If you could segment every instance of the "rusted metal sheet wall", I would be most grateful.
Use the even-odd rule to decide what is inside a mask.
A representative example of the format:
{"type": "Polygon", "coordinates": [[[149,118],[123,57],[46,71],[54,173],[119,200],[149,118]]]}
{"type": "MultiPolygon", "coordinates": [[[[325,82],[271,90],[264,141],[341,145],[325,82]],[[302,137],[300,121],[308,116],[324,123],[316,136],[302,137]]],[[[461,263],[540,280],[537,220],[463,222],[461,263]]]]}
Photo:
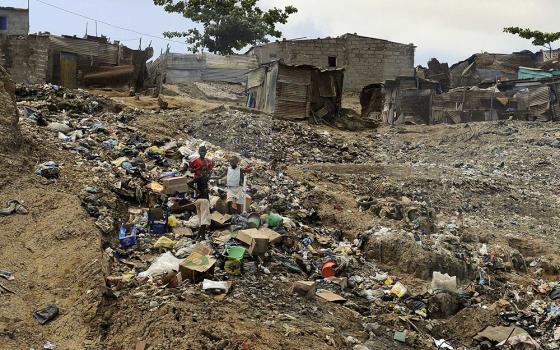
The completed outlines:
{"type": "Polygon", "coordinates": [[[50,36],[50,48],[54,51],[74,53],[83,56],[89,56],[95,59],[96,62],[112,65],[118,65],[118,46],[110,44],[75,38],[68,38],[64,37],[50,36]]]}
{"type": "Polygon", "coordinates": [[[275,116],[282,119],[304,119],[308,117],[309,87],[311,84],[311,75],[312,69],[279,65],[278,76],[276,90],[276,104],[274,112],[275,116]]]}
{"type": "Polygon", "coordinates": [[[275,111],[277,99],[276,98],[277,81],[279,72],[279,65],[275,64],[267,70],[264,85],[265,85],[264,108],[263,110],[268,113],[274,113],[275,111]]]}

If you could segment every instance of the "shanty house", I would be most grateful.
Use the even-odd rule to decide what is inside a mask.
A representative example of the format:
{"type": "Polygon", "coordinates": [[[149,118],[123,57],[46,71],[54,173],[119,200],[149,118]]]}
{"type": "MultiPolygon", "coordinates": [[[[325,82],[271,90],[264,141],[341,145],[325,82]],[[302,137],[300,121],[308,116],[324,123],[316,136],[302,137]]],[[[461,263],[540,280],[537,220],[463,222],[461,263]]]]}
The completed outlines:
{"type": "Polygon", "coordinates": [[[439,82],[415,77],[398,77],[395,79],[387,80],[383,83],[372,84],[365,86],[360,95],[360,102],[362,109],[362,118],[368,119],[377,122],[383,122],[387,124],[418,123],[428,124],[430,121],[432,96],[437,93],[441,92],[441,87],[439,82]]]}
{"type": "Polygon", "coordinates": [[[27,35],[29,31],[29,10],[25,9],[9,7],[0,7],[0,35],[27,35]]]}
{"type": "Polygon", "coordinates": [[[481,84],[480,86],[455,88],[446,93],[434,96],[432,102],[432,124],[443,123],[456,123],[480,121],[493,121],[507,119],[554,121],[560,119],[560,104],[559,100],[560,78],[551,78],[549,79],[514,80],[503,81],[496,84],[481,84]]]}
{"type": "Polygon", "coordinates": [[[249,50],[245,55],[255,55],[260,65],[279,60],[288,65],[310,65],[324,69],[345,68],[344,90],[359,92],[364,86],[374,83],[380,83],[388,79],[394,79],[398,76],[414,76],[414,55],[415,47],[411,44],[403,44],[380,39],[365,37],[353,34],[346,34],[339,37],[331,38],[277,41],[256,46],[249,50]]]}
{"type": "Polygon", "coordinates": [[[475,54],[463,61],[457,63],[451,66],[450,71],[451,88],[466,86],[474,86],[484,82],[493,82],[503,80],[508,80],[517,79],[517,73],[520,66],[531,68],[537,68],[537,58],[531,51],[524,51],[523,52],[508,54],[497,54],[485,53],[475,54]]]}
{"type": "Polygon", "coordinates": [[[310,118],[308,117],[330,119],[339,115],[341,108],[342,92],[344,77],[344,70],[340,69],[328,70],[322,70],[316,67],[306,65],[294,66],[275,61],[249,72],[247,78],[247,106],[269,113],[280,119],[296,120],[310,118]]]}
{"type": "Polygon", "coordinates": [[[137,89],[143,87],[146,72],[146,62],[153,55],[153,50],[150,46],[145,50],[132,50],[117,43],[109,43],[106,37],[94,37],[80,38],[68,36],[39,35],[15,35],[0,37],[0,64],[8,70],[16,82],[25,83],[43,83],[47,82],[73,88],[81,86],[104,87],[133,87],[137,89]]]}

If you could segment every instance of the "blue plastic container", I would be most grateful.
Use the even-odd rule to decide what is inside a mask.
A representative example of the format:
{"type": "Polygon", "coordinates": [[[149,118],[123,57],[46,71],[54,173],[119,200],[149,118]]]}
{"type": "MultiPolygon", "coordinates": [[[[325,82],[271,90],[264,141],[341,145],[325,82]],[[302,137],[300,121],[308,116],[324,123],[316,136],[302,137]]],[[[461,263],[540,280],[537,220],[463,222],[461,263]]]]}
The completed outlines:
{"type": "Polygon", "coordinates": [[[121,225],[119,231],[119,236],[118,236],[121,247],[125,247],[124,248],[136,245],[137,235],[137,228],[135,224],[131,225],[121,225]]]}
{"type": "Polygon", "coordinates": [[[148,212],[148,222],[150,229],[150,233],[157,235],[164,235],[168,230],[168,223],[169,211],[167,207],[165,209],[161,208],[150,209],[148,212]]]}

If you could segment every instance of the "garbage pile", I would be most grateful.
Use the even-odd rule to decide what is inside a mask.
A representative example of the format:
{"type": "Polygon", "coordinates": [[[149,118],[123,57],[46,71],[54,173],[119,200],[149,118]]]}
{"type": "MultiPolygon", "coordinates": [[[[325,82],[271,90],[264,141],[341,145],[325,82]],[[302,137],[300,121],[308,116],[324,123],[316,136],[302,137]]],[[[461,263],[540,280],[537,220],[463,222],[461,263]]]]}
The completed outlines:
{"type": "Polygon", "coordinates": [[[357,142],[350,143],[339,136],[335,132],[317,130],[300,123],[272,119],[268,116],[250,114],[239,110],[232,109],[209,114],[204,114],[183,126],[183,130],[204,140],[230,150],[271,162],[317,163],[362,163],[371,160],[373,156],[369,149],[357,142]]]}
{"type": "MultiPolygon", "coordinates": [[[[285,174],[285,163],[300,162],[361,163],[373,156],[359,144],[347,144],[335,135],[317,131],[303,125],[232,111],[202,116],[181,128],[196,137],[149,139],[130,124],[143,112],[117,105],[108,99],[95,97],[82,90],[69,91],[53,85],[18,87],[22,123],[32,128],[49,140],[78,155],[97,178],[86,179],[81,193],[82,205],[102,232],[104,253],[109,272],[106,278],[107,296],[118,299],[131,295],[154,310],[167,302],[169,290],[189,291],[200,290],[222,301],[232,293],[248,294],[252,285],[289,286],[292,294],[312,305],[321,301],[340,304],[361,316],[365,336],[360,339],[343,333],[343,344],[328,335],[326,341],[330,346],[364,349],[381,338],[414,348],[458,349],[473,346],[484,349],[494,346],[504,349],[537,349],[540,342],[552,350],[560,339],[559,314],[560,285],[546,279],[539,267],[540,260],[526,261],[519,252],[487,242],[470,241],[454,223],[441,225],[433,208],[417,196],[374,196],[360,199],[358,205],[366,212],[393,227],[372,227],[354,238],[346,236],[339,228],[319,224],[317,211],[308,205],[313,185],[296,180],[285,174]],[[201,143],[206,145],[209,157],[215,163],[214,174],[224,174],[231,156],[241,157],[241,167],[252,167],[245,189],[247,195],[240,213],[228,212],[224,203],[224,182],[218,178],[210,180],[210,228],[202,230],[199,205],[189,184],[195,175],[187,170],[189,162],[200,156],[197,151],[201,143]],[[465,309],[497,310],[503,329],[485,329],[466,346],[438,331],[438,325],[465,309]],[[536,276],[529,284],[508,281],[509,275],[529,272],[536,276]],[[395,266],[422,279],[402,278],[386,266],[395,266]]],[[[36,168],[36,174],[52,182],[66,175],[64,166],[49,159],[36,168]]]]}

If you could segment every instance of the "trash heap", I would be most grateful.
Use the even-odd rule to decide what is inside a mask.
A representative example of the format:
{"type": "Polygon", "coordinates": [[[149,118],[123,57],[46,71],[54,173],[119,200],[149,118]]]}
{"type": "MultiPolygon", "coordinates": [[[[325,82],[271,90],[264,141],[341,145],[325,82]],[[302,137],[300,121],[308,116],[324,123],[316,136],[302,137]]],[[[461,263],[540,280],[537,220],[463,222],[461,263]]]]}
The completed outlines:
{"type": "Polygon", "coordinates": [[[181,129],[206,141],[220,145],[226,149],[249,155],[269,162],[302,163],[340,163],[344,162],[353,163],[363,163],[371,160],[373,156],[369,150],[358,142],[349,143],[334,132],[316,130],[303,124],[273,119],[268,116],[251,114],[240,110],[231,109],[209,114],[203,114],[186,125],[181,129]]]}
{"type": "MultiPolygon", "coordinates": [[[[520,253],[485,242],[468,241],[454,223],[439,225],[434,210],[418,196],[371,196],[358,199],[360,209],[387,223],[387,227],[371,227],[352,240],[340,228],[321,225],[316,209],[310,206],[313,185],[293,179],[285,174],[285,162],[366,162],[371,155],[357,144],[345,144],[335,136],[299,125],[233,110],[202,116],[181,128],[198,137],[149,139],[130,124],[142,113],[80,90],[69,91],[53,85],[18,87],[22,124],[33,128],[42,137],[77,155],[94,176],[85,180],[81,191],[82,205],[103,233],[103,249],[108,271],[106,278],[107,296],[116,299],[134,295],[140,304],[156,309],[170,298],[168,291],[201,290],[223,300],[233,290],[247,294],[256,283],[262,289],[288,285],[293,296],[312,305],[321,301],[341,304],[361,316],[365,338],[344,335],[342,344],[327,334],[326,341],[331,346],[358,349],[374,348],[380,338],[389,339],[393,344],[421,348],[459,349],[465,347],[516,349],[538,349],[538,342],[552,349],[560,343],[559,313],[560,285],[546,280],[539,268],[540,260],[525,261],[520,253]],[[191,191],[187,184],[192,175],[183,169],[203,142],[208,148],[208,155],[216,164],[215,173],[224,173],[231,155],[241,156],[241,166],[252,166],[245,210],[242,214],[225,214],[218,190],[224,186],[219,180],[211,180],[211,228],[201,238],[191,191]],[[495,311],[499,313],[499,323],[480,331],[471,344],[465,346],[445,332],[445,322],[464,310],[495,311]],[[530,271],[537,278],[512,283],[510,276],[530,271]],[[398,266],[399,270],[417,276],[402,278],[389,271],[388,266],[398,266]]],[[[47,181],[55,181],[64,174],[65,166],[46,159],[35,171],[47,181]]],[[[161,112],[162,118],[177,111],[161,112]]]]}

